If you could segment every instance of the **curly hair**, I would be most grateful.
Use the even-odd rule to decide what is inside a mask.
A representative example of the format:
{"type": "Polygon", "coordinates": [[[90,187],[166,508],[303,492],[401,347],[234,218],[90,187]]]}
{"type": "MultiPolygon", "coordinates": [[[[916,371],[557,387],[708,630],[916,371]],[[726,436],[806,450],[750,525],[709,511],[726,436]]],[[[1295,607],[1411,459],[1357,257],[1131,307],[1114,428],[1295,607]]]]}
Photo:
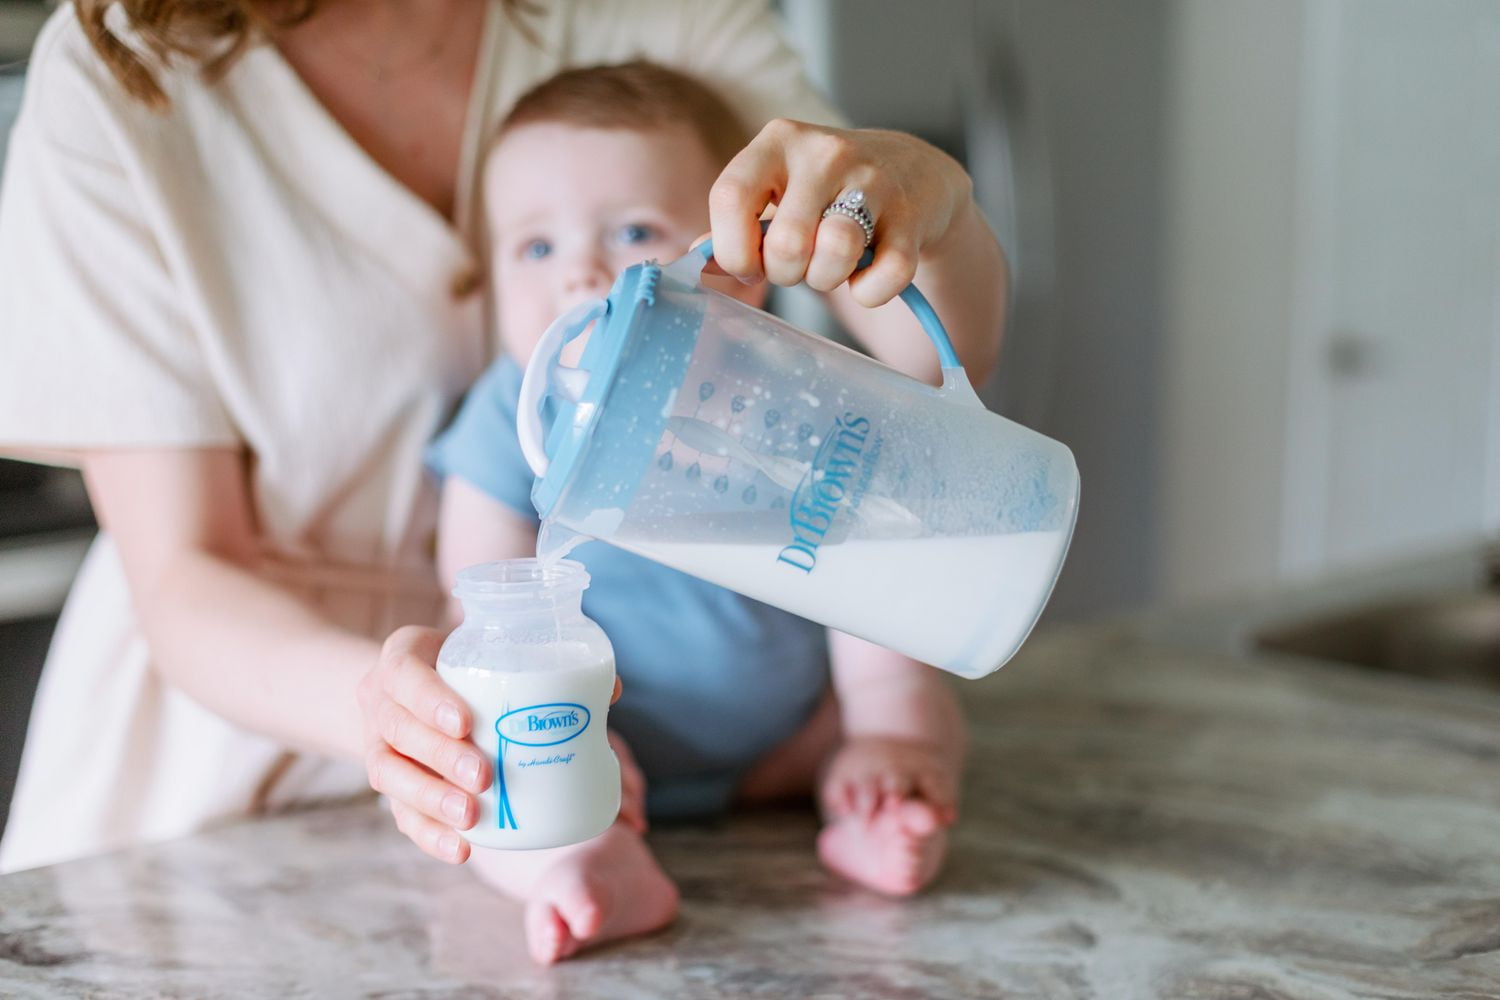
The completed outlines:
{"type": "MultiPolygon", "coordinates": [[[[319,0],[74,0],[77,17],[89,42],[126,93],[157,110],[166,109],[169,100],[157,81],[151,61],[164,64],[171,56],[182,56],[197,64],[204,81],[212,83],[222,78],[246,50],[261,41],[269,30],[295,26],[313,16],[319,0]],[[110,7],[120,6],[127,24],[141,40],[149,59],[131,48],[110,30],[106,22],[110,7]]],[[[532,0],[502,0],[508,15],[533,10],[532,0]]]]}

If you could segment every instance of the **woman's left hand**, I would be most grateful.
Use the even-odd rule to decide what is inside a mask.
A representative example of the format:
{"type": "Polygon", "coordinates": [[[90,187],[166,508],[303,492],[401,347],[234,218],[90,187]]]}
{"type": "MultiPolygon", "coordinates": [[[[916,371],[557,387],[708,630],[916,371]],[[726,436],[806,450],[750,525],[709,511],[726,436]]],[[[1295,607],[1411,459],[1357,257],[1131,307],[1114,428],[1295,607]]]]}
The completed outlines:
{"type": "Polygon", "coordinates": [[[888,302],[911,282],[925,253],[942,241],[972,206],[971,181],[962,167],[948,155],[912,135],[884,130],[842,130],[776,118],[725,167],[709,194],[715,260],[721,270],[751,284],[763,278],[785,287],[803,282],[820,291],[829,291],[848,280],[854,299],[869,308],[888,302]],[[874,220],[873,263],[856,275],[854,270],[864,250],[864,231],[856,221],[839,215],[822,218],[823,211],[839,197],[855,189],[864,192],[864,206],[874,220]],[[758,222],[768,205],[775,205],[775,215],[763,237],[758,222]]]}

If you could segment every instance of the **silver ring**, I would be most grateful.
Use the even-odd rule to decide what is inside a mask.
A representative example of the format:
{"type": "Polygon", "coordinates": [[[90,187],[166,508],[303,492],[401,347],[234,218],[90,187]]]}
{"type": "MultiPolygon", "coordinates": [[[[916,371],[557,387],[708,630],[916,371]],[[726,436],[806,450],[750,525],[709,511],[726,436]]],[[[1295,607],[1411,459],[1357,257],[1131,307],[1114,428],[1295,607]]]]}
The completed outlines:
{"type": "Polygon", "coordinates": [[[864,207],[865,195],[861,189],[851,189],[842,194],[823,211],[821,218],[826,219],[833,215],[839,215],[852,220],[861,227],[864,233],[864,246],[869,247],[873,240],[875,226],[874,221],[868,210],[864,207]]]}

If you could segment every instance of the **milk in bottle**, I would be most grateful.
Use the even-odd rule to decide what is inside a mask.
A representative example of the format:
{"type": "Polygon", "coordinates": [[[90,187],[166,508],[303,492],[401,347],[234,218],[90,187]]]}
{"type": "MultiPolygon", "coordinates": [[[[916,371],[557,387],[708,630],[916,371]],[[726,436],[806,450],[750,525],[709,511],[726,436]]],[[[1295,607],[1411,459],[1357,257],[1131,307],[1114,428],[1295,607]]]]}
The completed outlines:
{"type": "Polygon", "coordinates": [[[454,592],[464,606],[464,621],[443,644],[437,667],[440,678],[464,699],[474,719],[470,739],[494,767],[492,784],[479,798],[479,817],[473,828],[460,833],[476,846],[504,849],[535,849],[577,843],[604,832],[618,815],[621,789],[618,762],[607,742],[606,719],[615,679],[613,651],[607,637],[580,609],[589,576],[580,564],[566,559],[546,566],[536,560],[522,559],[473,566],[459,573],[454,592]]]}

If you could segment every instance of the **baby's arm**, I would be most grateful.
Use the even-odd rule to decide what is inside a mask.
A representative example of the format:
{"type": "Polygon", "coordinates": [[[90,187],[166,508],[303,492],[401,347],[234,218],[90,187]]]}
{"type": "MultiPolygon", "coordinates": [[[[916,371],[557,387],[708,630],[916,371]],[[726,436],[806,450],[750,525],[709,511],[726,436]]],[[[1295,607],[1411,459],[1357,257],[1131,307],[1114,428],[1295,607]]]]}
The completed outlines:
{"type": "Polygon", "coordinates": [[[832,816],[873,813],[886,801],[920,797],[931,804],[945,823],[956,818],[958,784],[966,743],[962,713],[950,687],[934,669],[902,655],[844,633],[830,631],[830,647],[833,682],[840,706],[845,742],[830,763],[819,793],[824,807],[832,816]]]}
{"type": "MultiPolygon", "coordinates": [[[[462,477],[454,475],[446,478],[442,487],[437,534],[437,560],[440,577],[445,590],[451,591],[459,570],[479,563],[534,556],[538,531],[532,521],[484,492],[462,477]]],[[[459,617],[457,601],[449,597],[450,618],[455,624],[459,617]]]]}

